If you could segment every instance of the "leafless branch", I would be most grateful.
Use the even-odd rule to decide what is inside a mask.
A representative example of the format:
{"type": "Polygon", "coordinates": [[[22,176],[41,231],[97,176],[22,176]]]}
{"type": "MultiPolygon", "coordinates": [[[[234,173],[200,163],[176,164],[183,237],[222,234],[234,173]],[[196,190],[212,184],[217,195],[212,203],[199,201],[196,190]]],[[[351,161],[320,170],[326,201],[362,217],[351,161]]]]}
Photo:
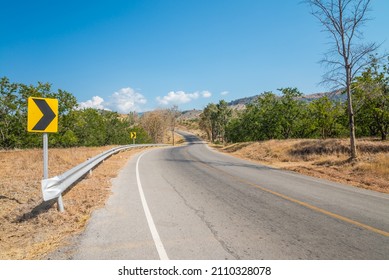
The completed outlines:
{"type": "Polygon", "coordinates": [[[321,63],[325,65],[329,70],[323,77],[323,83],[327,84],[331,84],[346,87],[350,132],[351,158],[355,159],[357,156],[355,140],[355,136],[354,115],[351,94],[351,84],[356,75],[366,64],[368,60],[366,58],[371,54],[376,51],[379,46],[375,44],[369,44],[365,45],[359,42],[354,41],[363,39],[361,28],[368,19],[367,16],[371,0],[306,0],[305,2],[309,4],[311,8],[311,12],[321,23],[332,39],[333,47],[325,56],[321,63]]]}

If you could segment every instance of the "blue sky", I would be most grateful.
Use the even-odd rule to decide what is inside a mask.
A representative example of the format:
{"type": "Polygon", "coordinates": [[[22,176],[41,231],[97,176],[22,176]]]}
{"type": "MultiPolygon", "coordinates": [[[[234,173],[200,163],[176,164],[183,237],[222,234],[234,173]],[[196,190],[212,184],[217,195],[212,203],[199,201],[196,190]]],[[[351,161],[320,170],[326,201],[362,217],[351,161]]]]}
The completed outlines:
{"type": "MultiPolygon", "coordinates": [[[[8,1],[0,0],[1,13],[0,20],[0,77],[5,76],[14,82],[36,85],[38,81],[51,83],[54,90],[59,88],[73,93],[82,106],[106,108],[124,113],[134,110],[141,111],[176,105],[182,110],[197,108],[202,109],[206,104],[224,99],[228,101],[286,87],[296,87],[306,94],[329,90],[318,85],[325,70],[318,62],[329,47],[326,35],[317,21],[309,12],[309,8],[298,0],[141,0],[51,1],[47,0],[25,1],[16,0],[8,1]]],[[[379,51],[389,50],[389,0],[372,0],[371,19],[363,30],[366,41],[384,42],[379,51]]]]}

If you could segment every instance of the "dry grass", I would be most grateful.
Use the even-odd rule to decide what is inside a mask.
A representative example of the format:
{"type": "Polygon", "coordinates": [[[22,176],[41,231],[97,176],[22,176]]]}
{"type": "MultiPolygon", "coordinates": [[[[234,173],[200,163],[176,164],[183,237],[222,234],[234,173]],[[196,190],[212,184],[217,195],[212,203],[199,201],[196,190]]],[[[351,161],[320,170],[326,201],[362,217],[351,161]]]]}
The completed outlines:
{"type": "MultiPolygon", "coordinates": [[[[132,155],[140,150],[131,150],[115,155],[94,170],[92,176],[88,176],[80,182],[64,196],[65,213],[60,213],[53,207],[43,207],[41,197],[40,182],[42,175],[42,149],[35,150],[0,151],[0,259],[40,259],[64,244],[69,237],[82,231],[93,210],[103,206],[110,193],[111,181],[132,155]]],[[[348,141],[341,139],[331,139],[329,140],[288,140],[284,141],[274,140],[262,142],[236,144],[219,149],[237,156],[261,162],[270,165],[377,191],[389,193],[389,143],[369,140],[359,140],[358,145],[360,160],[355,163],[348,162],[348,141]]],[[[50,149],[49,156],[50,176],[57,175],[111,147],[92,148],[50,149]]],[[[176,138],[176,143],[184,140],[176,138]]]]}
{"type": "Polygon", "coordinates": [[[293,139],[291,140],[274,140],[258,142],[233,144],[225,147],[219,147],[219,150],[239,157],[256,161],[269,165],[306,174],[312,176],[323,178],[342,183],[386,193],[389,193],[389,142],[384,142],[368,139],[362,139],[358,140],[358,146],[359,158],[357,162],[349,162],[349,143],[348,139],[307,140],[293,139]]]}
{"type": "MultiPolygon", "coordinates": [[[[42,150],[0,151],[0,242],[0,259],[40,259],[50,252],[61,246],[68,237],[82,231],[93,210],[103,206],[110,193],[111,180],[134,153],[140,150],[129,150],[113,156],[95,169],[92,176],[88,176],[69,191],[63,198],[66,211],[60,214],[54,206],[50,207],[43,204],[41,197],[40,182],[43,170],[42,155],[42,150]]],[[[50,149],[49,156],[50,177],[60,174],[83,161],[112,147],[91,148],[50,149]]]]}

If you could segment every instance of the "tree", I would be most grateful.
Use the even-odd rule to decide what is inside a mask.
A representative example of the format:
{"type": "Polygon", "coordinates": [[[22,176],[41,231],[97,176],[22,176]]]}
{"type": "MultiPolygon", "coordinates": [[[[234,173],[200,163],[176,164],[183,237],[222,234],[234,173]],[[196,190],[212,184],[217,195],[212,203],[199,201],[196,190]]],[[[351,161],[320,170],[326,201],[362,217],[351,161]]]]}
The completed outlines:
{"type": "Polygon", "coordinates": [[[167,125],[166,116],[166,112],[162,110],[155,110],[150,112],[144,113],[144,114],[141,119],[141,125],[142,127],[147,133],[153,142],[154,143],[163,143],[165,132],[168,126],[167,125]]]}
{"type": "Polygon", "coordinates": [[[359,76],[353,84],[354,92],[356,98],[357,114],[361,116],[361,126],[365,127],[369,130],[371,135],[380,134],[382,140],[386,140],[389,132],[389,64],[381,66],[376,58],[373,58],[370,66],[359,76]]]}
{"type": "Polygon", "coordinates": [[[327,53],[322,61],[330,69],[324,76],[324,82],[342,86],[346,89],[349,122],[350,138],[350,154],[352,161],[357,158],[355,131],[354,113],[352,99],[352,90],[351,86],[353,80],[361,69],[368,64],[367,57],[375,51],[379,46],[374,43],[367,44],[357,43],[362,37],[361,27],[369,20],[367,16],[371,0],[304,0],[311,6],[311,12],[320,22],[323,26],[325,31],[329,34],[333,48],[327,53]]]}
{"type": "Polygon", "coordinates": [[[284,139],[287,139],[295,136],[299,120],[303,112],[302,107],[303,109],[303,101],[300,100],[303,94],[299,92],[297,88],[282,88],[278,90],[280,90],[283,94],[280,100],[278,108],[278,112],[280,119],[281,132],[284,139]]]}
{"type": "Polygon", "coordinates": [[[313,124],[313,129],[318,132],[321,138],[325,139],[325,138],[338,136],[341,133],[342,127],[339,120],[343,113],[343,108],[341,103],[330,100],[327,96],[324,96],[311,102],[308,106],[309,112],[310,117],[311,115],[311,121],[313,124]]]}
{"type": "Polygon", "coordinates": [[[51,90],[51,84],[38,82],[38,85],[27,85],[19,83],[11,83],[8,78],[4,77],[0,79],[0,149],[25,148],[32,148],[42,146],[42,138],[40,133],[28,133],[26,129],[27,127],[27,101],[30,96],[38,97],[58,99],[59,106],[58,111],[58,133],[50,134],[49,141],[50,146],[62,147],[83,146],[96,146],[118,144],[122,145],[130,143],[130,131],[137,131],[137,143],[149,143],[150,139],[145,131],[139,126],[138,119],[135,113],[124,116],[114,112],[89,108],[81,110],[77,110],[77,100],[72,94],[63,90],[59,89],[55,92],[51,90]]]}
{"type": "Polygon", "coordinates": [[[243,125],[243,117],[242,117],[240,112],[236,112],[236,116],[235,117],[231,119],[226,128],[226,139],[230,142],[234,143],[237,142],[241,142],[248,141],[250,140],[243,125]]]}
{"type": "Polygon", "coordinates": [[[226,101],[222,100],[216,105],[217,109],[215,117],[216,119],[217,135],[224,144],[225,140],[225,136],[226,128],[230,119],[232,114],[232,110],[228,107],[228,103],[226,101]]]}
{"type": "Polygon", "coordinates": [[[257,101],[257,105],[259,109],[260,113],[259,119],[261,126],[261,132],[264,136],[263,139],[275,139],[280,137],[281,125],[281,115],[279,111],[280,104],[280,100],[274,93],[270,92],[265,92],[261,94],[257,101]]]}
{"type": "Polygon", "coordinates": [[[14,147],[17,140],[15,133],[17,126],[17,121],[19,113],[20,107],[20,101],[17,94],[18,92],[18,84],[11,83],[8,78],[4,77],[0,81],[0,147],[5,148],[10,148],[14,147]]]}
{"type": "Polygon", "coordinates": [[[78,104],[75,96],[68,92],[60,89],[57,90],[59,91],[48,94],[46,97],[58,99],[58,112],[59,116],[58,125],[58,133],[50,135],[50,144],[55,146],[68,147],[76,146],[78,143],[78,139],[75,133],[74,123],[76,122],[74,111],[78,104]]]}
{"type": "Polygon", "coordinates": [[[168,109],[167,108],[168,125],[170,130],[172,134],[172,141],[173,147],[175,144],[175,129],[178,116],[179,118],[180,113],[178,109],[178,106],[175,105],[168,109]]]}
{"type": "Polygon", "coordinates": [[[207,105],[203,111],[200,115],[200,122],[199,124],[200,128],[204,130],[207,134],[208,138],[213,142],[218,141],[225,142],[225,136],[228,124],[230,120],[232,114],[232,110],[228,107],[228,103],[224,100],[220,100],[218,104],[211,103],[207,105]]]}
{"type": "Polygon", "coordinates": [[[217,112],[217,108],[214,103],[210,103],[205,107],[203,111],[200,115],[200,120],[199,124],[200,128],[206,132],[208,139],[213,143],[216,137],[215,134],[215,120],[214,118],[216,110],[217,112]]]}
{"type": "Polygon", "coordinates": [[[74,129],[75,129],[75,133],[79,141],[78,145],[83,146],[99,146],[106,145],[107,133],[104,118],[102,112],[96,109],[92,108],[85,108],[87,109],[80,110],[76,112],[76,121],[74,129]]]}
{"type": "MultiPolygon", "coordinates": [[[[241,116],[240,125],[241,125],[240,132],[239,137],[240,135],[240,141],[256,141],[264,139],[263,131],[262,129],[264,122],[262,122],[262,115],[260,110],[262,109],[260,105],[260,96],[258,99],[252,103],[247,105],[241,116]]],[[[232,122],[237,125],[236,121],[232,122]]]]}
{"type": "Polygon", "coordinates": [[[271,139],[279,138],[281,130],[280,98],[271,92],[265,92],[260,94],[256,100],[252,104],[248,104],[242,116],[242,124],[244,131],[243,136],[252,141],[264,140],[271,139]]]}

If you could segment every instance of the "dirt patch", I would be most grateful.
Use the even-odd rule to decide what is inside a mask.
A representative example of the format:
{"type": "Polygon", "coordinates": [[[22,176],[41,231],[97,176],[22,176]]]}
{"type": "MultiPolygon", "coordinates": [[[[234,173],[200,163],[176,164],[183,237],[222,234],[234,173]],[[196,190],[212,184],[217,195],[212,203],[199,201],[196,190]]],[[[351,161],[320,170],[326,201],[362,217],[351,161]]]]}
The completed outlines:
{"type": "Polygon", "coordinates": [[[292,139],[290,140],[272,140],[266,141],[234,144],[226,147],[214,146],[217,150],[242,158],[259,162],[263,164],[288,170],[341,183],[385,193],[389,193],[389,142],[378,141],[371,139],[362,139],[358,140],[358,148],[359,158],[357,162],[349,162],[349,143],[348,139],[329,139],[325,140],[311,139],[292,139]]]}
{"type": "MultiPolygon", "coordinates": [[[[40,259],[49,253],[64,245],[64,241],[83,230],[93,210],[102,207],[111,192],[111,179],[117,176],[119,171],[134,153],[138,153],[141,149],[133,149],[116,154],[94,169],[92,176],[88,175],[68,192],[63,198],[66,212],[62,213],[57,212],[55,205],[51,205],[43,202],[40,187],[40,181],[43,173],[42,150],[0,151],[0,179],[0,259],[40,259]]],[[[112,147],[49,149],[49,177],[57,175],[112,147]]]]}

